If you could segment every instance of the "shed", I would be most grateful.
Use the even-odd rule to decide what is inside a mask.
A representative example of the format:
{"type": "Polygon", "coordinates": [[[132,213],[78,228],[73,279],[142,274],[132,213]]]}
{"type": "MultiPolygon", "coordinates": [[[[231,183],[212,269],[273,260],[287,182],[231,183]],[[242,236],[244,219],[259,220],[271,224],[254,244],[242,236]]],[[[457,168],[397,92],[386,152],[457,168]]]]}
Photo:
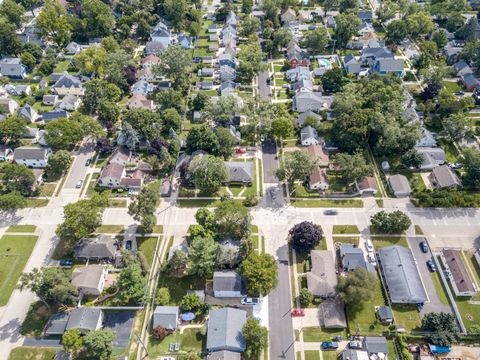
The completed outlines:
{"type": "Polygon", "coordinates": [[[364,346],[367,351],[369,355],[382,353],[386,355],[387,353],[388,355],[388,345],[387,340],[385,337],[381,336],[366,336],[364,340],[364,346]]]}
{"type": "Polygon", "coordinates": [[[387,323],[388,324],[393,323],[393,313],[391,307],[387,306],[378,306],[376,311],[378,319],[383,323],[387,323]]]}
{"type": "Polygon", "coordinates": [[[157,306],[154,311],[153,316],[153,329],[159,326],[166,329],[174,331],[177,329],[179,314],[179,306],[157,306]]]}
{"type": "Polygon", "coordinates": [[[408,180],[405,175],[397,174],[389,177],[388,181],[393,192],[396,197],[406,197],[411,195],[412,191],[408,180]]]}

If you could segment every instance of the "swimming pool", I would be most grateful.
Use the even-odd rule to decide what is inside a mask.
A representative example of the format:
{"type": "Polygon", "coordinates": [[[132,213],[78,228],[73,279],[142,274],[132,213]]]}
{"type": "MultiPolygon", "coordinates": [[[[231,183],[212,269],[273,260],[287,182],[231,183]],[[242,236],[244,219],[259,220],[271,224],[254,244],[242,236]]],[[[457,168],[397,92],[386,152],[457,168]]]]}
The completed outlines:
{"type": "Polygon", "coordinates": [[[332,65],[330,61],[326,58],[318,58],[318,62],[320,67],[327,69],[327,70],[332,68],[332,65]]]}

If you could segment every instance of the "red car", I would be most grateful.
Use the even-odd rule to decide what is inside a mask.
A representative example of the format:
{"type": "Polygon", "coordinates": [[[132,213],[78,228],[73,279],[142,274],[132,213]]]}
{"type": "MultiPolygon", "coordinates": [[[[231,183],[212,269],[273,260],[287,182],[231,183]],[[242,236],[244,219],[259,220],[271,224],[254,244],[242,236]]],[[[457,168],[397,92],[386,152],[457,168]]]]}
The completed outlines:
{"type": "Polygon", "coordinates": [[[304,309],[300,309],[294,308],[293,310],[292,308],[291,315],[293,317],[301,317],[305,316],[304,309]]]}
{"type": "Polygon", "coordinates": [[[242,148],[236,148],[235,152],[238,154],[244,154],[246,153],[246,149],[242,148]]]}

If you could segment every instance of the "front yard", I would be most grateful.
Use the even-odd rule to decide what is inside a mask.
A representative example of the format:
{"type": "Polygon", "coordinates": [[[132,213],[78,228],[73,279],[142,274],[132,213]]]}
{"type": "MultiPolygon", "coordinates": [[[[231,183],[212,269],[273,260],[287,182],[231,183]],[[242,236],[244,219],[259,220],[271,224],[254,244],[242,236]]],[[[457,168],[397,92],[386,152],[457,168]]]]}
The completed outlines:
{"type": "Polygon", "coordinates": [[[405,236],[392,236],[388,237],[376,236],[372,236],[372,241],[375,249],[377,250],[381,248],[396,245],[406,247],[408,247],[407,240],[405,236]]]}
{"type": "Polygon", "coordinates": [[[294,200],[291,202],[292,206],[300,208],[306,208],[310,207],[315,208],[362,208],[363,204],[362,200],[358,199],[339,200],[323,199],[316,200],[312,199],[307,200],[294,200]]]}
{"type": "Polygon", "coordinates": [[[17,347],[12,350],[8,359],[9,360],[53,360],[57,349],[51,348],[44,348],[22,347],[17,347]]]}

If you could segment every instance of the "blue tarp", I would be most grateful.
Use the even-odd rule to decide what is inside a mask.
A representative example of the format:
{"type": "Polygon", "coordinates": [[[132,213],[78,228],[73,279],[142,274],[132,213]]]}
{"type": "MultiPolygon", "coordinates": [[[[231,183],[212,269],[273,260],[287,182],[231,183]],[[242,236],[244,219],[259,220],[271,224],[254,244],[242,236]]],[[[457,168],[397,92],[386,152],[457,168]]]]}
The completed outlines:
{"type": "Polygon", "coordinates": [[[445,354],[450,352],[451,350],[451,348],[446,346],[442,346],[430,345],[429,343],[430,352],[431,350],[432,354],[445,354]]]}
{"type": "Polygon", "coordinates": [[[186,312],[188,313],[184,313],[180,315],[181,319],[184,321],[190,321],[194,319],[195,319],[196,315],[192,312],[186,312]]]}

